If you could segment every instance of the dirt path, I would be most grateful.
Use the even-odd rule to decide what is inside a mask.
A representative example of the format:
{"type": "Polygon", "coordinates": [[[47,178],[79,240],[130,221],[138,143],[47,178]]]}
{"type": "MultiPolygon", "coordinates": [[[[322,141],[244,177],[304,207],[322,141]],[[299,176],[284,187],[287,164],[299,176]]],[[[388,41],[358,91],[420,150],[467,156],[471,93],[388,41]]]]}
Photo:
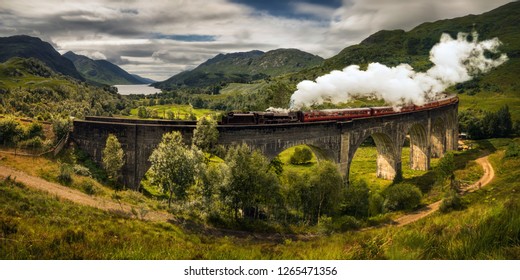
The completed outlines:
{"type": "MultiPolygon", "coordinates": [[[[422,208],[416,211],[398,218],[394,221],[394,225],[400,227],[414,222],[429,215],[434,212],[438,210],[440,206],[442,201],[437,201],[422,208]]],[[[475,161],[480,164],[483,168],[484,172],[483,176],[475,183],[466,187],[461,190],[463,194],[477,190],[481,187],[486,185],[491,182],[495,175],[494,170],[488,159],[488,156],[479,158],[475,161]]]]}
{"type": "Polygon", "coordinates": [[[41,178],[29,175],[23,172],[12,169],[4,166],[0,166],[0,177],[6,178],[10,176],[10,178],[31,188],[46,192],[57,197],[64,199],[83,205],[92,207],[111,212],[121,213],[133,217],[151,221],[167,221],[174,220],[173,216],[165,212],[155,211],[150,211],[143,215],[140,214],[140,208],[126,203],[119,203],[112,200],[103,198],[90,196],[77,190],[66,187],[56,183],[49,182],[41,178]],[[133,213],[137,213],[138,217],[133,213]]]}
{"type": "MultiPolygon", "coordinates": [[[[122,213],[130,217],[139,218],[149,221],[160,221],[164,222],[175,221],[174,216],[168,213],[159,211],[149,211],[142,217],[138,217],[134,214],[140,210],[135,206],[125,203],[118,203],[108,199],[90,196],[77,190],[66,187],[56,183],[49,182],[45,180],[5,166],[0,166],[0,177],[6,178],[9,176],[17,181],[22,183],[31,188],[47,192],[52,195],[80,204],[111,212],[122,213]]],[[[409,214],[402,216],[395,220],[393,224],[397,226],[403,226],[409,224],[427,216],[439,209],[441,201],[437,201],[421,209],[409,214]]],[[[475,183],[463,189],[463,193],[471,192],[476,190],[483,186],[487,185],[494,177],[494,171],[488,160],[488,156],[477,158],[476,162],[480,164],[484,170],[484,175],[475,183]]]]}

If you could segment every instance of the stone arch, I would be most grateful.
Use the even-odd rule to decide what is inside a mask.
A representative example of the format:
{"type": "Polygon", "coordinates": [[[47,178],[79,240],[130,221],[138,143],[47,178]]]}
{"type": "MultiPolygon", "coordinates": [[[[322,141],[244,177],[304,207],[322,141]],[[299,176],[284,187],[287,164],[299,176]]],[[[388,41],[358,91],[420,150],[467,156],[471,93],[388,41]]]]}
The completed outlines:
{"type": "Polygon", "coordinates": [[[369,133],[360,137],[356,144],[352,146],[352,149],[350,150],[347,168],[347,177],[349,179],[350,167],[355,154],[361,144],[370,136],[372,137],[375,143],[377,152],[376,165],[377,165],[376,176],[383,179],[392,180],[397,176],[402,176],[401,164],[400,149],[397,149],[397,144],[395,140],[397,138],[382,132],[375,132],[369,133]]]}
{"type": "Polygon", "coordinates": [[[443,156],[446,150],[446,129],[447,125],[444,118],[437,118],[432,120],[431,129],[431,139],[430,137],[431,145],[431,156],[435,158],[439,158],[443,156]]]}
{"type": "Polygon", "coordinates": [[[428,170],[430,166],[430,152],[429,148],[430,140],[428,136],[427,130],[425,126],[419,123],[415,123],[409,128],[408,133],[410,137],[410,168],[413,170],[428,170]]]}

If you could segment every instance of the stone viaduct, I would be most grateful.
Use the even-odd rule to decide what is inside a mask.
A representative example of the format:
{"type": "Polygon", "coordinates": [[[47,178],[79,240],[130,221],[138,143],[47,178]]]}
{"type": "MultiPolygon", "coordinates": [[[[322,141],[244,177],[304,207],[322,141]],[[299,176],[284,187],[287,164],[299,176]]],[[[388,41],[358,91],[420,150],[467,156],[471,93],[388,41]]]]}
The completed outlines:
{"type": "MultiPolygon", "coordinates": [[[[273,158],[284,150],[296,145],[305,144],[309,146],[321,157],[329,158],[337,163],[348,182],[350,166],[356,150],[369,136],[373,138],[377,148],[377,177],[391,179],[402,174],[401,151],[408,134],[410,145],[410,168],[417,170],[429,170],[431,157],[440,157],[448,150],[457,149],[458,128],[457,117],[458,103],[423,111],[402,113],[390,115],[352,120],[345,122],[329,122],[253,125],[219,125],[219,143],[226,146],[244,143],[260,150],[269,158],[273,158]]],[[[92,157],[95,162],[101,164],[102,153],[108,134],[115,134],[121,143],[126,155],[125,164],[122,171],[124,184],[131,189],[138,190],[142,178],[150,167],[148,159],[154,149],[161,140],[163,134],[172,131],[181,131],[186,142],[190,142],[195,125],[193,121],[140,120],[98,117],[87,117],[86,120],[75,120],[72,136],[72,140],[92,157]]]]}

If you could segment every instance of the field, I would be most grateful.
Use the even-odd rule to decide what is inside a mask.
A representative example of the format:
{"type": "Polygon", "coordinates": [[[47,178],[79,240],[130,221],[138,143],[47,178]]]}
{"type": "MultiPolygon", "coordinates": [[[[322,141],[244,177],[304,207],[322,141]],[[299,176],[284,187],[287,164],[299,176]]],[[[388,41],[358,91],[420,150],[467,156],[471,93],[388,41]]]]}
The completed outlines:
{"type": "MultiPolygon", "coordinates": [[[[485,151],[491,152],[490,158],[496,171],[496,178],[492,183],[481,190],[464,197],[465,209],[445,214],[438,213],[410,225],[400,228],[389,226],[359,232],[325,235],[279,235],[259,234],[251,235],[244,232],[224,230],[179,223],[147,222],[117,213],[112,213],[74,204],[51,195],[33,190],[11,180],[1,179],[0,184],[0,255],[2,259],[516,259],[520,257],[520,203],[518,195],[520,188],[520,158],[505,158],[504,150],[512,140],[505,139],[478,142],[480,149],[456,155],[459,176],[470,176],[474,167],[469,160],[485,151]]],[[[47,159],[30,159],[3,155],[0,163],[29,171],[29,166],[48,166],[31,170],[33,174],[56,172],[57,164],[47,159]]],[[[362,148],[358,161],[362,162],[370,158],[373,148],[362,148]]],[[[144,201],[148,198],[138,196],[126,202],[144,201]]],[[[110,190],[102,186],[97,186],[106,192],[103,196],[110,196],[110,190]]],[[[520,139],[515,139],[516,143],[520,145],[520,139]]]]}
{"type": "MultiPolygon", "coordinates": [[[[171,111],[178,119],[188,119],[192,114],[198,119],[204,116],[216,115],[218,112],[208,109],[196,109],[189,105],[184,105],[171,104],[167,105],[161,105],[147,106],[147,108],[153,111],[157,111],[157,117],[166,119],[167,115],[167,111],[171,111]]],[[[131,117],[138,118],[138,109],[134,107],[130,112],[131,117]]]]}

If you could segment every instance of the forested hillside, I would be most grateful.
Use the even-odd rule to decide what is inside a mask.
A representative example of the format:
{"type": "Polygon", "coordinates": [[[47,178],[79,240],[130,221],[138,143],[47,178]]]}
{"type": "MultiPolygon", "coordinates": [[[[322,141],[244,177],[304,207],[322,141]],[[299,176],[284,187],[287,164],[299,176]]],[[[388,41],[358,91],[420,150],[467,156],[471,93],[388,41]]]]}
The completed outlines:
{"type": "Polygon", "coordinates": [[[13,58],[0,64],[0,114],[8,114],[38,118],[44,120],[48,120],[58,116],[65,117],[71,116],[80,118],[89,115],[102,115],[119,114],[121,110],[125,108],[128,102],[118,94],[115,88],[109,87],[96,87],[57,73],[40,61],[34,58],[13,58]]]}

